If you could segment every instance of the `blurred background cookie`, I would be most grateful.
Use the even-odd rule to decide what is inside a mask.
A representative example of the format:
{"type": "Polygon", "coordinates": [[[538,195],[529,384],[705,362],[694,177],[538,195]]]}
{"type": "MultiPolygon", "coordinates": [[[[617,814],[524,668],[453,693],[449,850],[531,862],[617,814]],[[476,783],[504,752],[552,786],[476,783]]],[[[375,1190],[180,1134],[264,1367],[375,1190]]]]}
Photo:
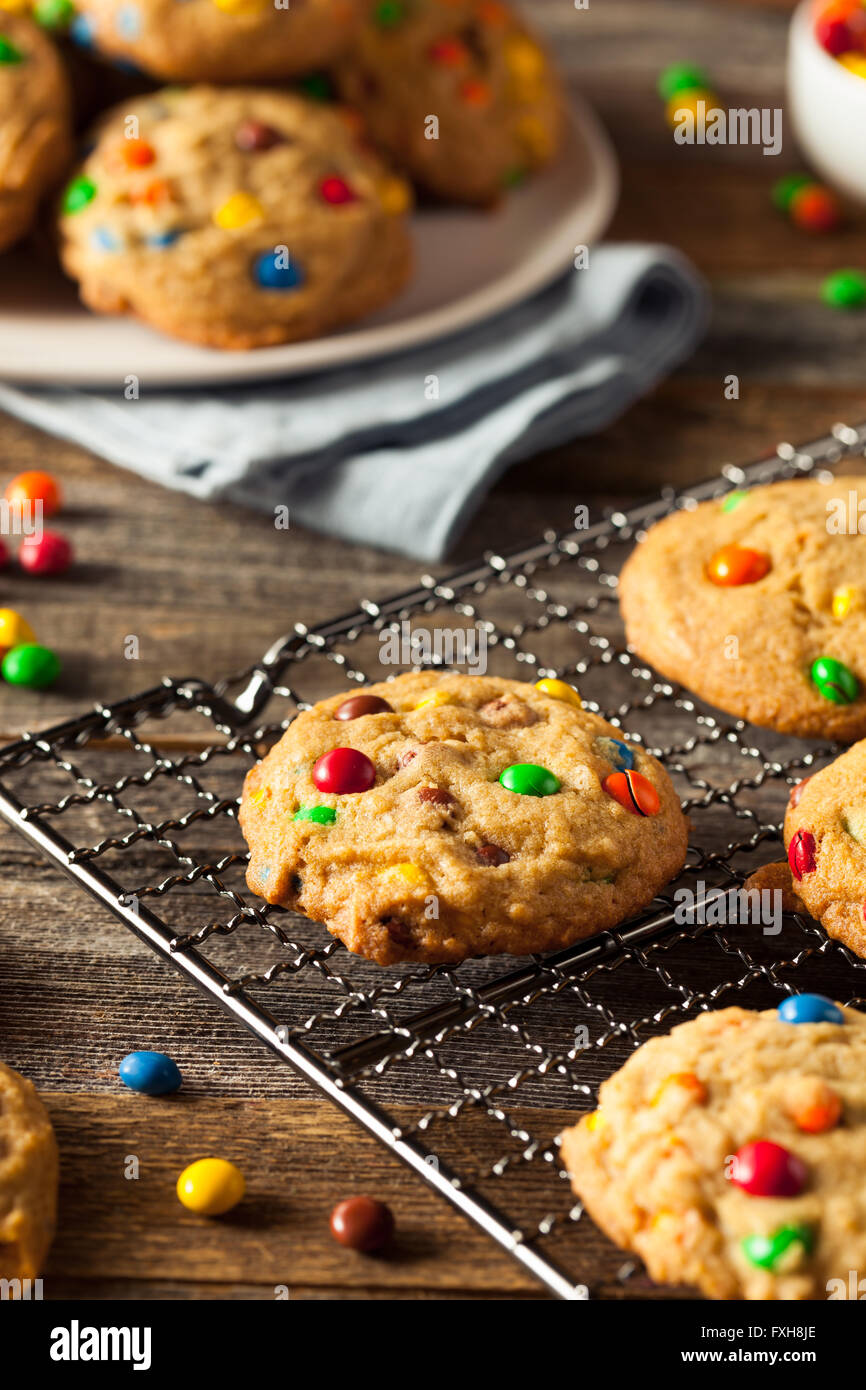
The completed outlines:
{"type": "Polygon", "coordinates": [[[29,230],[45,192],[60,178],[70,158],[70,104],[66,79],[52,41],[26,16],[0,9],[0,250],[7,248],[29,230]]]}
{"type": "Polygon", "coordinates": [[[111,111],[98,127],[95,146],[65,190],[60,223],[63,266],[79,281],[82,300],[99,313],[132,313],[166,332],[204,345],[245,348],[316,336],[382,306],[405,285],[412,263],[406,223],[410,192],[373,154],[360,147],[341,110],[312,104],[295,95],[259,89],[196,87],[185,90],[167,89],[111,111]]]}
{"type": "Polygon", "coordinates": [[[361,31],[335,72],[343,99],[362,113],[371,139],[425,189],[440,198],[489,205],[533,171],[551,162],[560,146],[564,119],[562,87],[542,49],[519,18],[498,0],[459,0],[445,5],[435,0],[366,0],[366,15],[361,31]]]}
{"type": "Polygon", "coordinates": [[[0,1062],[0,1279],[32,1279],[38,1275],[53,1236],[56,1214],[58,1175],[57,1145],[48,1114],[32,1083],[0,1062]]]}

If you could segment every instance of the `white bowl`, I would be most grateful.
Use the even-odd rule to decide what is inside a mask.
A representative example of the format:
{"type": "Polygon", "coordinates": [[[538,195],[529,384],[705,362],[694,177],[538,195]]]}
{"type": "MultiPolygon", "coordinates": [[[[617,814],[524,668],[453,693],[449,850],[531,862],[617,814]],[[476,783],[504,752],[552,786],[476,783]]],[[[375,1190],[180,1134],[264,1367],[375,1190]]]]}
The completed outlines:
{"type": "Polygon", "coordinates": [[[788,117],[804,157],[825,180],[850,197],[866,203],[866,80],[851,72],[823,49],[814,33],[815,18],[827,0],[803,0],[795,12],[791,23],[788,59],[788,117]]]}

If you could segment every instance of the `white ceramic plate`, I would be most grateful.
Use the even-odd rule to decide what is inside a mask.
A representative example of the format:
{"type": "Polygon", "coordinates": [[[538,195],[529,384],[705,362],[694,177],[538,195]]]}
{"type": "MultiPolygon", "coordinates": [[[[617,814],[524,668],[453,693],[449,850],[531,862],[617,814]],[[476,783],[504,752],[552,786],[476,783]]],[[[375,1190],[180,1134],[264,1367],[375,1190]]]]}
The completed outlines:
{"type": "Polygon", "coordinates": [[[414,217],[417,260],[416,275],[407,290],[385,310],[344,331],[316,340],[244,352],[219,352],[166,338],[132,319],[95,316],[80,306],[73,286],[46,260],[27,250],[0,257],[0,379],[12,382],[120,387],[128,374],[136,374],[143,384],[179,386],[292,375],[354,363],[421,344],[466,327],[515,304],[553,280],[573,263],[575,247],[598,239],[614,211],[618,188],[617,167],[607,138],[590,109],[576,102],[566,149],[557,164],[511,194],[495,212],[426,208],[414,217]]]}

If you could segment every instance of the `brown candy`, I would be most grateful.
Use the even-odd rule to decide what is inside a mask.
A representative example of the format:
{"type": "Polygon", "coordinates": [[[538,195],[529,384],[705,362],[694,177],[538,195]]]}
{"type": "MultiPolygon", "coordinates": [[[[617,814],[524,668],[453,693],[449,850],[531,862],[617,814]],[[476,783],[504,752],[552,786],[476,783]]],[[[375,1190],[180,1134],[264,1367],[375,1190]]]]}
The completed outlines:
{"type": "Polygon", "coordinates": [[[257,120],[249,119],[243,121],[238,127],[235,134],[235,141],[238,148],[246,152],[256,152],[265,150],[286,142],[286,137],[279,131],[273,127],[257,120]]]}
{"type": "Polygon", "coordinates": [[[483,845],[476,850],[477,857],[486,864],[493,867],[502,865],[510,861],[511,856],[501,848],[495,845],[487,843],[483,845]]]}
{"type": "Polygon", "coordinates": [[[506,696],[488,702],[479,709],[479,716],[484,722],[492,727],[505,728],[527,727],[537,722],[538,714],[521,700],[510,696],[506,696]]]}
{"type": "Polygon", "coordinates": [[[349,721],[368,715],[384,713],[394,711],[389,703],[380,697],[368,694],[359,694],[344,700],[334,713],[334,720],[349,721]]]}
{"type": "Polygon", "coordinates": [[[365,1253],[374,1253],[383,1249],[392,1239],[395,1227],[394,1216],[385,1204],[367,1196],[355,1196],[340,1202],[332,1211],[329,1225],[334,1239],[343,1246],[365,1253]]]}
{"type": "Polygon", "coordinates": [[[405,948],[411,948],[414,944],[411,928],[399,918],[394,917],[382,918],[382,924],[386,929],[390,937],[396,944],[405,948]]]}
{"type": "Polygon", "coordinates": [[[418,795],[420,800],[424,803],[428,803],[436,805],[445,806],[453,804],[454,798],[449,792],[434,785],[426,785],[419,788],[418,795]]]}

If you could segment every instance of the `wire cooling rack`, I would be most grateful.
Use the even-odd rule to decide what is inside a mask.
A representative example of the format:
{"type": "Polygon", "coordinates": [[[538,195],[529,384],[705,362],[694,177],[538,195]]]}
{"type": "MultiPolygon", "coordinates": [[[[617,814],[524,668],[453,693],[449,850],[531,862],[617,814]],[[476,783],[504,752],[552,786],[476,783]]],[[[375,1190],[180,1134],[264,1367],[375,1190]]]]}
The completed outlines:
{"type": "Polygon", "coordinates": [[[834,753],[723,716],[647,669],[625,646],[616,603],[617,569],[646,526],[662,515],[739,487],[832,468],[866,454],[866,426],[835,426],[829,435],[799,449],[785,443],[748,468],[725,467],[716,479],[564,535],[546,534],[537,544],[438,580],[425,575],[415,589],[310,630],[299,624],[255,666],[219,684],[177,679],[14,742],[0,751],[0,815],[143,940],[392,1151],[559,1297],[647,1296],[649,1282],[594,1230],[573,1198],[558,1159],[557,1135],[576,1113],[592,1108],[598,1084],[642,1041],[703,1009],[733,1002],[765,1008],[791,989],[809,987],[859,1005],[865,964],[804,918],[787,917],[776,935],[754,924],[682,915],[677,894],[685,886],[699,903],[714,889],[735,890],[755,867],[781,857],[779,827],[790,786],[834,753]],[[666,764],[693,825],[684,873],[637,920],[552,956],[385,970],[351,955],[320,926],[251,897],[243,881],[246,852],[235,819],[243,774],[279,736],[297,709],[345,687],[382,678],[382,634],[462,630],[483,632],[490,673],[534,680],[549,674],[577,681],[586,705],[628,731],[666,764]],[[104,782],[106,740],[124,775],[104,782]]]}

